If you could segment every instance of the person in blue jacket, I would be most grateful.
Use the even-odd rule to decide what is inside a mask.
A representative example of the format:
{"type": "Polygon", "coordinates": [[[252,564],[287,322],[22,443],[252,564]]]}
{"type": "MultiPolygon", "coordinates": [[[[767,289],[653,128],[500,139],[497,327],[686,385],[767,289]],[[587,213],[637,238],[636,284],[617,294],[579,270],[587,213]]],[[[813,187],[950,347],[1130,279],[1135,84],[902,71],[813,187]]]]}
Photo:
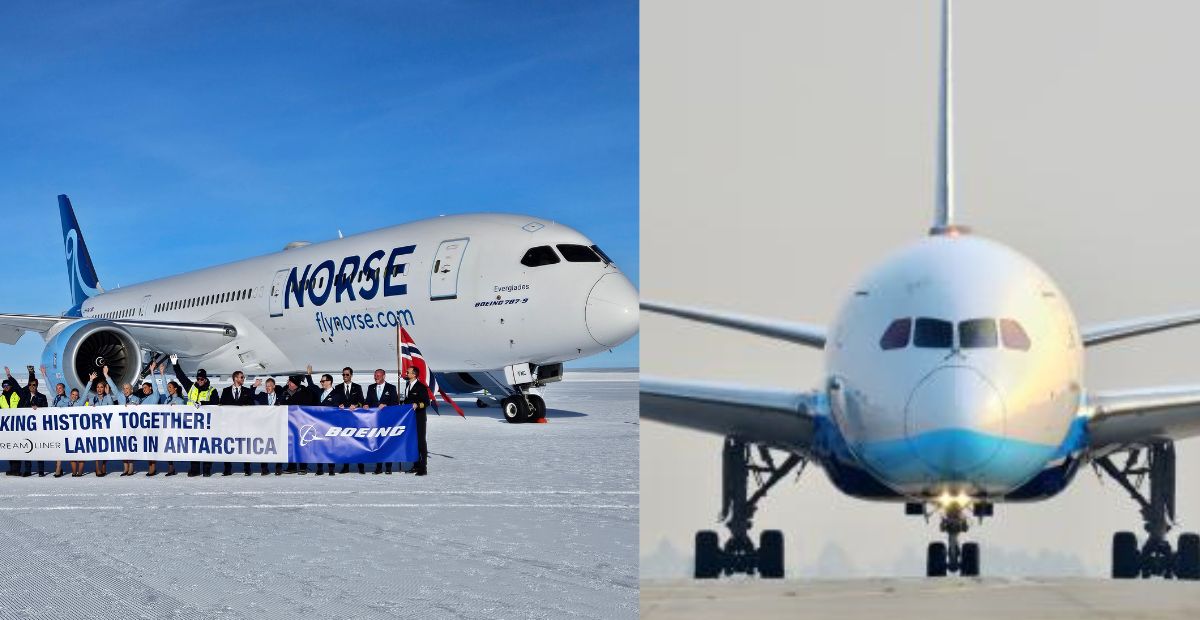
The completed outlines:
{"type": "MultiPolygon", "coordinates": [[[[108,375],[108,367],[103,365],[102,370],[105,379],[100,380],[94,371],[89,374],[89,383],[92,387],[84,396],[85,406],[108,406],[117,405],[118,401],[114,395],[116,387],[112,380],[108,375]]],[[[97,477],[103,477],[107,475],[107,460],[96,460],[95,465],[95,473],[97,477]]]]}

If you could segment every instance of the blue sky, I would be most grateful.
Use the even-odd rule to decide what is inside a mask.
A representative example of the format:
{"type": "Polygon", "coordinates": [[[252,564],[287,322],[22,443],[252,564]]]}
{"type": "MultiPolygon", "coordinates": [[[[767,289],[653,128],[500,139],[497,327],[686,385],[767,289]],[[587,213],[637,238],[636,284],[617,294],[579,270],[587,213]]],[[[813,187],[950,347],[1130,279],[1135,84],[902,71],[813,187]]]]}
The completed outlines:
{"type": "MultiPolygon", "coordinates": [[[[0,9],[0,201],[5,224],[0,256],[7,267],[0,312],[58,313],[69,305],[55,195],[70,194],[103,285],[109,288],[275,251],[292,239],[321,240],[430,216],[479,211],[515,211],[552,218],[587,233],[638,283],[638,11],[636,2],[171,2],[127,1],[89,4],[71,2],[5,3],[0,9]]],[[[29,334],[15,347],[0,345],[0,364],[22,368],[40,358],[41,338],[29,334]]],[[[636,366],[637,338],[615,350],[574,364],[578,366],[636,366]]]]}

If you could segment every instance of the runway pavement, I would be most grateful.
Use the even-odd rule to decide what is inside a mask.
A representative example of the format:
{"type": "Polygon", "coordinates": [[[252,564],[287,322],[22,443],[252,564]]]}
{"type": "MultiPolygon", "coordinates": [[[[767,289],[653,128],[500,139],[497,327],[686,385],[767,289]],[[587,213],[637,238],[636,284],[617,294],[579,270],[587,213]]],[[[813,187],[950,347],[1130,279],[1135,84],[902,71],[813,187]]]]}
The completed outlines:
{"type": "Polygon", "coordinates": [[[641,610],[643,620],[759,618],[817,618],[834,620],[919,618],[923,620],[1040,619],[1200,619],[1200,583],[1153,580],[1120,582],[1100,579],[1033,578],[931,579],[886,579],[790,581],[765,581],[742,579],[714,582],[687,580],[645,580],[641,582],[641,610]]]}
{"type": "Polygon", "coordinates": [[[447,408],[429,419],[430,475],[251,476],[158,477],[0,478],[0,618],[605,618],[632,618],[638,614],[638,432],[636,375],[583,374],[548,390],[549,424],[507,425],[496,408],[477,409],[468,401],[466,421],[447,408]]]}

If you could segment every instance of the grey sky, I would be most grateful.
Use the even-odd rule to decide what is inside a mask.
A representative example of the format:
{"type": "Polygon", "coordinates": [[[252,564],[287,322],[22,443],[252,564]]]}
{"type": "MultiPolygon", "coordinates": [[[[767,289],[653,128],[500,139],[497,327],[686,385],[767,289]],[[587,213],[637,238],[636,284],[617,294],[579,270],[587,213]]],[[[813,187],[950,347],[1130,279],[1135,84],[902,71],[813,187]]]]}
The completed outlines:
{"type": "MultiPolygon", "coordinates": [[[[936,0],[785,1],[745,3],[650,0],[641,6],[642,296],[655,299],[826,324],[856,279],[888,252],[925,234],[933,214],[938,8],[936,0]]],[[[1063,289],[1082,323],[1200,307],[1200,184],[1196,183],[1200,139],[1199,4],[1194,2],[1057,1],[960,2],[954,6],[957,198],[960,222],[1025,254],[1044,268],[1063,289]]],[[[820,470],[811,470],[797,486],[786,482],[766,501],[755,526],[785,529],[789,566],[815,564],[824,546],[842,547],[858,567],[886,572],[908,549],[917,563],[937,527],[903,515],[900,505],[865,503],[836,494],[820,470]]],[[[1112,483],[1099,484],[1090,470],[1081,472],[1074,487],[1050,502],[997,507],[996,516],[968,535],[984,544],[984,572],[991,546],[1010,558],[1051,550],[1077,556],[1089,572],[1107,573],[1110,534],[1117,529],[1141,530],[1134,504],[1112,483]]],[[[821,382],[821,354],[817,351],[644,313],[642,320],[641,371],[648,374],[810,388],[821,382]]],[[[665,540],[689,556],[695,530],[714,526],[719,496],[719,438],[645,422],[641,428],[641,547],[645,556],[665,540]]],[[[1087,353],[1087,386],[1094,389],[1200,382],[1200,329],[1187,329],[1097,348],[1087,353]]],[[[1185,529],[1200,530],[1200,440],[1179,445],[1179,513],[1185,529]]]]}

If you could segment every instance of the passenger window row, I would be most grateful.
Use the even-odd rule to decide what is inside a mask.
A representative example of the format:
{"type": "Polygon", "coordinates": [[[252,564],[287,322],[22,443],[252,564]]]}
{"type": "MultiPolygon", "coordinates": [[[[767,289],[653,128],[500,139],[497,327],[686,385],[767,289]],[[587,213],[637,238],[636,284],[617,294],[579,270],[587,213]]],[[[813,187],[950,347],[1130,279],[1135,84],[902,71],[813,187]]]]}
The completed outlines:
{"type": "MultiPolygon", "coordinates": [[[[603,262],[607,265],[613,262],[597,245],[587,246],[573,244],[557,244],[558,251],[567,262],[603,262]]],[[[559,254],[555,252],[554,248],[548,245],[529,248],[521,259],[521,264],[530,267],[537,267],[561,262],[559,254]]]]}
{"type": "MultiPolygon", "coordinates": [[[[925,317],[909,318],[895,319],[886,329],[880,340],[880,347],[885,350],[901,349],[911,345],[917,348],[928,348],[949,349],[954,347],[954,324],[949,321],[925,317]]],[[[998,320],[990,318],[963,320],[958,323],[958,347],[963,349],[982,348],[996,348],[1002,343],[1004,348],[1023,351],[1030,350],[1030,339],[1020,323],[1013,319],[1003,318],[998,320]]]]}
{"type": "Polygon", "coordinates": [[[217,294],[196,297],[160,303],[155,305],[155,312],[169,311],[203,306],[211,304],[242,300],[251,298],[253,294],[253,289],[243,289],[217,294]]]}
{"type": "Polygon", "coordinates": [[[96,315],[96,318],[109,319],[114,319],[131,318],[135,316],[135,309],[129,308],[130,309],[125,309],[96,315]]]}

